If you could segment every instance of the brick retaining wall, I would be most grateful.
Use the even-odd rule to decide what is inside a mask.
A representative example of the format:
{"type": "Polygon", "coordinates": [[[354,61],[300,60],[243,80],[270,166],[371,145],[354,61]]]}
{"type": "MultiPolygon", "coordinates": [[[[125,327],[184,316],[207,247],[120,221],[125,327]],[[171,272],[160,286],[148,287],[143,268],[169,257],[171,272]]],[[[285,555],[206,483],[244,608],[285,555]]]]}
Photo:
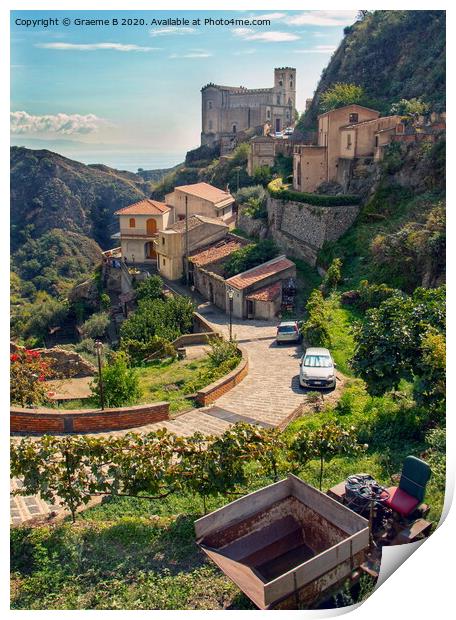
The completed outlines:
{"type": "Polygon", "coordinates": [[[74,433],[97,432],[132,428],[169,419],[169,402],[160,402],[151,404],[101,410],[97,409],[89,410],[59,411],[47,409],[33,409],[11,408],[10,415],[10,431],[16,433],[74,433]]]}
{"type": "Polygon", "coordinates": [[[241,360],[234,370],[229,373],[229,374],[206,387],[198,391],[196,399],[199,405],[204,406],[209,405],[219,398],[224,394],[229,391],[242,381],[248,373],[249,365],[247,351],[239,346],[242,356],[241,360]]]}

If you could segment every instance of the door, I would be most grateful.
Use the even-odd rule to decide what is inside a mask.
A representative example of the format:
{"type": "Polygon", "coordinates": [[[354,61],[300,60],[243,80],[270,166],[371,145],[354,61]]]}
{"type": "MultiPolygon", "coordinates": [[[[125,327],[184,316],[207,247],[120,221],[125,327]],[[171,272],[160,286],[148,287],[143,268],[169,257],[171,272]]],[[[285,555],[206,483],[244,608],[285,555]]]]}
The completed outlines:
{"type": "Polygon", "coordinates": [[[146,259],[151,259],[155,260],[157,257],[155,249],[155,244],[152,242],[147,242],[145,245],[145,255],[146,259]]]}
{"type": "Polygon", "coordinates": [[[254,319],[255,309],[254,301],[252,300],[247,300],[247,318],[250,319],[254,319]]]}
{"type": "Polygon", "coordinates": [[[150,235],[154,235],[157,231],[157,224],[155,220],[156,219],[148,219],[146,223],[147,233],[148,237],[150,235]]]}
{"type": "Polygon", "coordinates": [[[275,121],[275,129],[276,133],[279,133],[281,130],[281,123],[280,118],[276,118],[275,121]]]}

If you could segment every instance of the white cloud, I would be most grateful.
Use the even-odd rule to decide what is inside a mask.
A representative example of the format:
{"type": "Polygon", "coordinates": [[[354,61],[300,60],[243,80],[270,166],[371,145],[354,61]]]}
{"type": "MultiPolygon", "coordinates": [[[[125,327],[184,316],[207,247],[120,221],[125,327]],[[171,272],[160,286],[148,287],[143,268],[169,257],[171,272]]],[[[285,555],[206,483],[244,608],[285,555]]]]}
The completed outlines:
{"type": "Polygon", "coordinates": [[[321,46],[316,46],[312,48],[302,49],[298,49],[294,50],[296,54],[297,53],[316,53],[329,54],[333,52],[337,49],[337,46],[333,45],[319,45],[321,46]]]}
{"type": "Polygon", "coordinates": [[[281,42],[298,40],[300,37],[296,34],[285,32],[275,31],[257,32],[250,28],[236,28],[232,30],[234,36],[250,41],[255,40],[266,42],[281,42]]]}
{"type": "Polygon", "coordinates": [[[86,51],[105,50],[113,50],[123,52],[144,52],[157,51],[159,48],[140,46],[133,44],[128,44],[112,43],[108,42],[104,43],[80,44],[76,44],[60,42],[48,43],[36,44],[36,47],[49,49],[64,50],[86,51]]]}
{"type": "Polygon", "coordinates": [[[305,11],[299,14],[288,17],[285,22],[291,25],[309,25],[327,27],[336,26],[343,27],[341,26],[351,25],[356,19],[357,11],[350,10],[344,11],[331,11],[325,10],[319,11],[313,10],[315,11],[305,11]]]}
{"type": "Polygon", "coordinates": [[[162,28],[155,30],[150,30],[148,34],[152,37],[162,36],[177,35],[200,34],[194,28],[190,27],[179,27],[175,26],[175,27],[162,28]]]}
{"type": "Polygon", "coordinates": [[[270,13],[268,13],[260,15],[252,14],[249,18],[249,19],[262,20],[272,20],[270,21],[279,20],[284,18],[288,15],[286,13],[274,12],[270,13]]]}
{"type": "Polygon", "coordinates": [[[212,56],[212,54],[211,53],[204,50],[197,49],[193,49],[183,53],[174,53],[169,56],[169,58],[173,59],[182,58],[207,58],[212,56]]]}
{"type": "Polygon", "coordinates": [[[84,115],[59,113],[54,115],[31,115],[24,111],[16,111],[10,113],[10,121],[11,131],[13,134],[46,133],[55,133],[68,135],[73,134],[86,134],[96,132],[101,124],[104,124],[104,119],[100,118],[93,114],[84,115]]]}

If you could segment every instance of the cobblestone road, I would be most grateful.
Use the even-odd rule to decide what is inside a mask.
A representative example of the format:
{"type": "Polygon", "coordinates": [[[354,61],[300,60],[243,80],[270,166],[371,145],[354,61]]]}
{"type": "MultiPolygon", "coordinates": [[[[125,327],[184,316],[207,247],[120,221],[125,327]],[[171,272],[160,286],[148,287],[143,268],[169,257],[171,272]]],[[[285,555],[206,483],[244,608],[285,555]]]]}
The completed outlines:
{"type": "MultiPolygon", "coordinates": [[[[298,376],[299,370],[299,359],[302,354],[302,345],[279,345],[275,343],[276,323],[270,322],[233,319],[233,336],[247,351],[249,358],[249,372],[242,382],[220,398],[211,406],[187,412],[172,420],[147,425],[134,430],[138,432],[147,432],[164,427],[178,434],[187,436],[197,431],[209,434],[222,434],[231,424],[241,421],[258,424],[267,427],[282,426],[293,413],[304,401],[304,392],[299,386],[298,376]]],[[[11,497],[11,521],[15,524],[21,523],[38,516],[43,516],[57,508],[48,506],[39,497],[11,497]]],[[[227,316],[209,303],[198,306],[198,312],[204,316],[216,330],[228,336],[229,329],[227,316]]],[[[324,398],[330,401],[337,399],[343,383],[343,377],[339,375],[336,390],[324,398]]],[[[130,431],[126,430],[109,433],[112,434],[124,434],[130,431]]],[[[13,480],[13,486],[19,482],[13,480]]]]}

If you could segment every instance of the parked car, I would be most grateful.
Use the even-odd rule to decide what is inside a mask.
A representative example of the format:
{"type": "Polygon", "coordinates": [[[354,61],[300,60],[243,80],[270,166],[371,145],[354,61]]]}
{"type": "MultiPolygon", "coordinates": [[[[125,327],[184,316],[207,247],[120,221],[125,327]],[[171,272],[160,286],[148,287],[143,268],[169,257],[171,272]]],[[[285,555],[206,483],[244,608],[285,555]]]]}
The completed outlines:
{"type": "Polygon", "coordinates": [[[282,138],[284,137],[284,133],[282,132],[276,132],[272,135],[274,135],[274,137],[278,138],[282,138]]]}
{"type": "Polygon", "coordinates": [[[284,342],[299,342],[301,339],[301,335],[298,322],[296,321],[284,321],[279,324],[277,330],[276,340],[277,344],[284,342]]]}
{"type": "Polygon", "coordinates": [[[334,388],[336,384],[335,368],[335,364],[328,349],[324,348],[307,348],[300,362],[300,370],[299,381],[302,388],[334,388]]]}
{"type": "Polygon", "coordinates": [[[293,135],[294,129],[290,127],[287,127],[283,132],[285,136],[293,135]]]}

